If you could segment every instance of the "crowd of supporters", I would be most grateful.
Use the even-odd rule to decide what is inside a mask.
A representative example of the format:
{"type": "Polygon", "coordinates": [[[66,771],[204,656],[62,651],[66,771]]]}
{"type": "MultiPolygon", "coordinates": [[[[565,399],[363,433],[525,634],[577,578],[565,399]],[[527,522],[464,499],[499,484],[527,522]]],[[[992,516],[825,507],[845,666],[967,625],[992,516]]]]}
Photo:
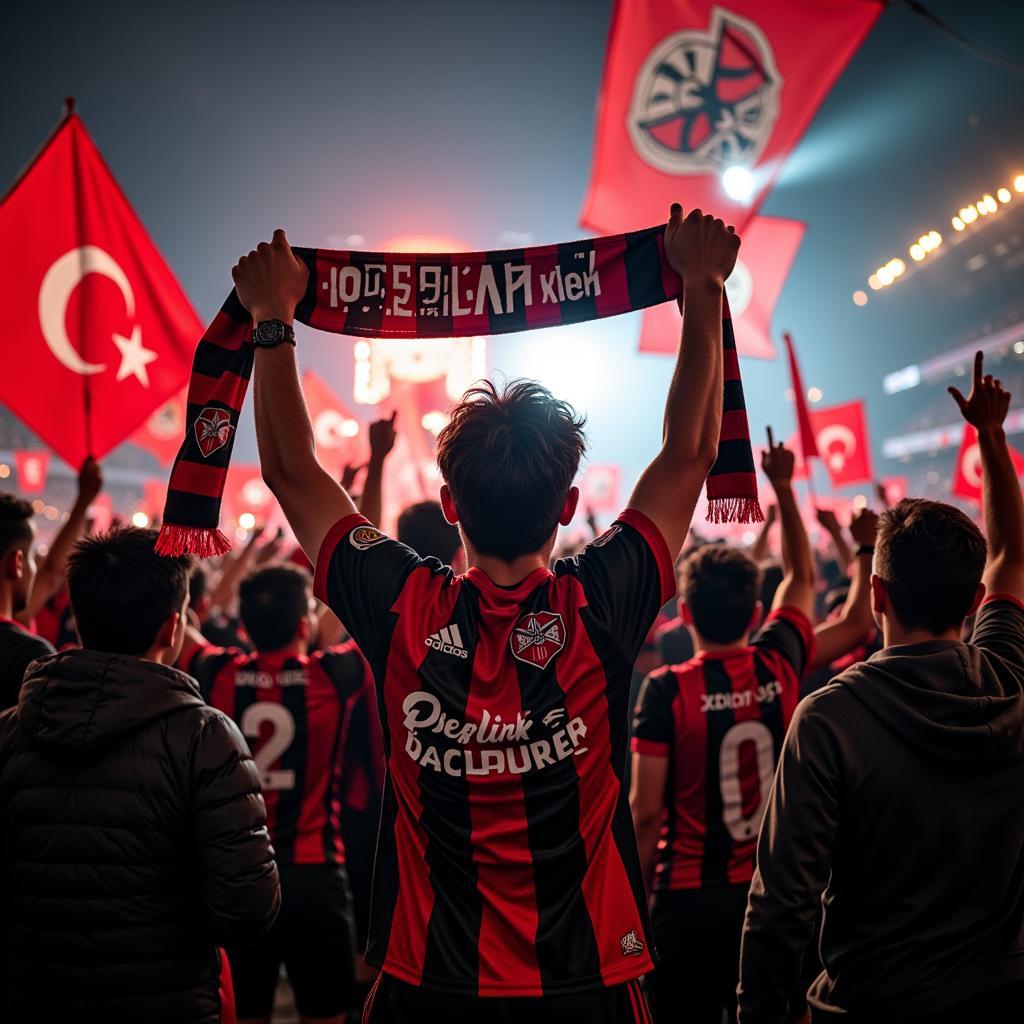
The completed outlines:
{"type": "MultiPolygon", "coordinates": [[[[687,286],[683,338],[666,405],[665,432],[623,513],[583,544],[555,549],[556,531],[576,517],[575,477],[585,448],[582,418],[540,386],[527,381],[469,391],[438,440],[441,497],[403,510],[392,539],[381,532],[383,466],[395,442],[395,417],[369,427],[370,461],[358,498],[317,465],[290,345],[256,352],[256,419],[263,471],[298,541],[257,529],[234,553],[205,561],[157,556],[154,531],[121,526],[92,536],[86,511],[104,485],[99,465],[85,462],[73,511],[40,560],[31,505],[12,494],[0,494],[0,772],[0,1020],[271,1021],[283,971],[303,1021],[448,1021],[925,1022],[1012,1021],[1024,1014],[1024,820],[1015,803],[1024,775],[1024,506],[1002,429],[1011,396],[976,363],[970,394],[950,404],[980,432],[986,533],[950,505],[915,499],[859,510],[848,525],[820,511],[823,547],[813,548],[793,491],[794,454],[771,441],[762,459],[767,517],[750,548],[702,538],[690,519],[717,447],[722,387],[721,292],[739,242],[720,221],[672,211],[665,249],[687,286]]],[[[235,267],[236,288],[255,321],[290,321],[306,282],[282,232],[235,267]]]]}

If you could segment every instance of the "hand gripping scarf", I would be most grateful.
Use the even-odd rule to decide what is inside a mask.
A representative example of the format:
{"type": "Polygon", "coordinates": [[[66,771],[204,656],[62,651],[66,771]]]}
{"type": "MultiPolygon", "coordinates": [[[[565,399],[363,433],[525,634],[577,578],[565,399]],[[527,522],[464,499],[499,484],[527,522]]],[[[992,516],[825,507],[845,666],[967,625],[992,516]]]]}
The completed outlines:
{"type": "MultiPolygon", "coordinates": [[[[663,224],[646,230],[549,246],[487,252],[420,255],[296,248],[293,252],[309,266],[309,285],[296,313],[296,320],[323,331],[374,338],[441,338],[501,334],[613,316],[682,297],[682,280],[666,262],[663,224]]],[[[236,429],[254,361],[251,319],[233,291],[197,345],[188,392],[185,438],[174,462],[157,550],[166,556],[190,553],[203,557],[226,552],[231,544],[218,527],[220,506],[236,429]]],[[[742,386],[728,304],[723,303],[724,374],[723,417],[718,457],[707,480],[708,521],[719,523],[762,521],[742,386]]]]}

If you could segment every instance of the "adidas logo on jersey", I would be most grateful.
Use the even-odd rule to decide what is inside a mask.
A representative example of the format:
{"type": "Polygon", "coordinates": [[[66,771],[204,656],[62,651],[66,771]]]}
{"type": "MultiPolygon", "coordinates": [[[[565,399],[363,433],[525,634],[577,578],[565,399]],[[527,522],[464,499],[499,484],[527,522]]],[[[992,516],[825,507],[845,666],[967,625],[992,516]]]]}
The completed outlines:
{"type": "Polygon", "coordinates": [[[464,659],[468,658],[468,653],[464,647],[458,625],[453,623],[428,637],[425,641],[426,646],[443,653],[455,656],[464,659]]]}
{"type": "Polygon", "coordinates": [[[645,948],[644,944],[638,937],[635,929],[630,931],[620,938],[620,944],[623,956],[638,956],[642,954],[645,948]]]}

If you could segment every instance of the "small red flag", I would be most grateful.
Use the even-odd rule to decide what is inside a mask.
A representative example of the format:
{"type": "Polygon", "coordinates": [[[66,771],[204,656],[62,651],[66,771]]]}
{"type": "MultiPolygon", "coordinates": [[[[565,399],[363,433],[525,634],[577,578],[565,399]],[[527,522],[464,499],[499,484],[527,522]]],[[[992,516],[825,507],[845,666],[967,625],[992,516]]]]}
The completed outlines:
{"type": "Polygon", "coordinates": [[[815,438],[816,452],[827,469],[833,486],[838,487],[850,484],[869,483],[874,480],[871,466],[870,445],[864,405],[863,401],[857,400],[841,405],[809,411],[810,423],[815,438]]]}
{"type": "Polygon", "coordinates": [[[601,233],[629,230],[637,224],[667,219],[670,202],[715,213],[742,232],[825,97],[884,7],[868,0],[791,0],[784,4],[752,0],[730,0],[726,8],[713,0],[617,0],[611,18],[603,80],[599,99],[590,185],[580,217],[584,226],[601,233]],[[745,201],[729,198],[722,187],[722,172],[735,165],[750,171],[752,192],[745,201]]]}
{"type": "Polygon", "coordinates": [[[581,504],[585,510],[593,512],[619,512],[620,466],[608,464],[590,464],[580,478],[581,504]]]}
{"type": "MultiPolygon", "coordinates": [[[[770,331],[772,315],[805,231],[803,222],[759,215],[745,228],[740,253],[734,270],[726,285],[738,354],[745,357],[774,359],[776,354],[770,331]]],[[[676,302],[668,302],[644,309],[639,352],[675,354],[679,340],[681,320],[676,302]]]]}
{"type": "MultiPolygon", "coordinates": [[[[981,504],[983,494],[982,485],[983,477],[981,457],[977,431],[972,425],[965,423],[961,445],[958,454],[953,477],[952,494],[981,504]]],[[[1024,457],[1013,446],[1008,446],[1017,477],[1024,475],[1024,457]]]]}
{"type": "Polygon", "coordinates": [[[50,453],[46,451],[32,451],[14,450],[14,455],[19,489],[22,493],[31,494],[41,493],[45,490],[48,477],[48,470],[50,459],[50,453]]]}
{"type": "Polygon", "coordinates": [[[235,518],[244,513],[248,512],[254,515],[258,523],[266,524],[275,507],[275,501],[272,493],[263,480],[259,465],[230,466],[227,474],[223,499],[235,518]]]}
{"type": "Polygon", "coordinates": [[[369,458],[368,444],[357,420],[343,401],[318,374],[310,370],[303,372],[302,384],[313,429],[318,458],[328,471],[337,472],[343,465],[362,465],[369,458]]]}
{"type": "Polygon", "coordinates": [[[787,331],[783,336],[787,351],[797,422],[797,429],[800,442],[803,464],[813,457],[820,457],[807,405],[807,401],[791,335],[787,331]]]}
{"type": "Polygon", "coordinates": [[[153,454],[162,465],[170,465],[181,446],[181,439],[185,429],[186,401],[186,391],[184,389],[154,411],[142,426],[130,436],[129,441],[153,454]]]}
{"type": "Polygon", "coordinates": [[[69,464],[78,467],[89,453],[99,458],[131,434],[149,415],[187,382],[195,341],[203,329],[187,298],[114,179],[77,115],[69,114],[0,205],[0,280],[4,281],[6,327],[2,338],[4,371],[0,378],[0,400],[69,464]]]}
{"type": "Polygon", "coordinates": [[[898,476],[894,477],[885,477],[880,481],[885,497],[886,502],[891,508],[907,497],[908,489],[908,478],[904,476],[898,476]]]}

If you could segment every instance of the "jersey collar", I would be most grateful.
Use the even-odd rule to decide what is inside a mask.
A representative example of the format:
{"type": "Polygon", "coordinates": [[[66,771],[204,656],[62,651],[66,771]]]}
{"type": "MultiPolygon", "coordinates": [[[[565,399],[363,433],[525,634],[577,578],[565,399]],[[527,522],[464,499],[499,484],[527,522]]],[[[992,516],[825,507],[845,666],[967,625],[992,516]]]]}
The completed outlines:
{"type": "Polygon", "coordinates": [[[505,602],[510,603],[517,603],[538,586],[552,577],[551,571],[544,567],[539,567],[531,572],[516,584],[510,587],[502,586],[496,583],[480,568],[473,566],[466,572],[466,578],[493,601],[497,603],[505,602]]]}

